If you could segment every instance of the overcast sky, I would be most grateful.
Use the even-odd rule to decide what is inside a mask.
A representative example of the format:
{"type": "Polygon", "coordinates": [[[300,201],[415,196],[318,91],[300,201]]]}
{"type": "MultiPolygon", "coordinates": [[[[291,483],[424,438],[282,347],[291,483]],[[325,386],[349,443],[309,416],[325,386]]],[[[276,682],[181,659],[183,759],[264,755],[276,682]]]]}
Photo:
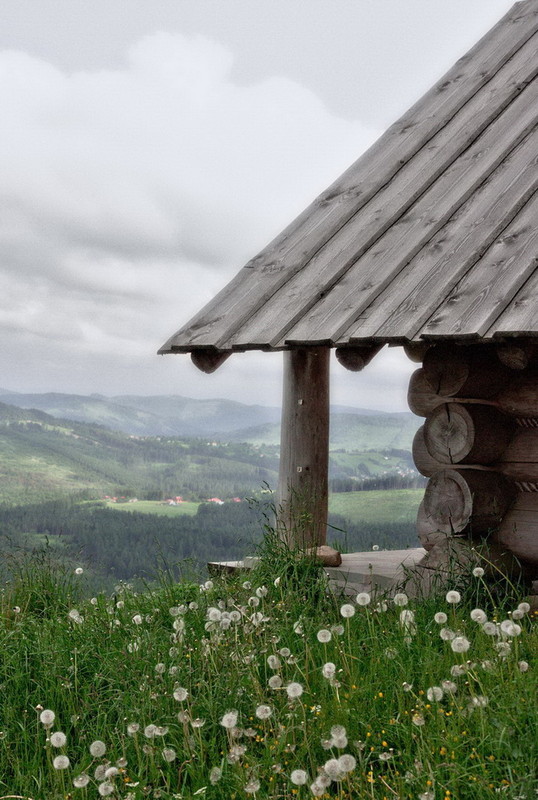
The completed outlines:
{"type": "MultiPolygon", "coordinates": [[[[236,354],[211,376],[197,372],[187,356],[157,356],[155,351],[373,141],[419,97],[513,5],[509,0],[0,0],[0,266],[2,277],[0,300],[0,387],[16,391],[122,394],[179,394],[191,397],[226,397],[249,403],[279,404],[281,392],[281,354],[236,354]]],[[[406,383],[414,367],[397,348],[385,351],[361,374],[348,373],[333,360],[333,402],[370,408],[405,410],[406,383]]]]}

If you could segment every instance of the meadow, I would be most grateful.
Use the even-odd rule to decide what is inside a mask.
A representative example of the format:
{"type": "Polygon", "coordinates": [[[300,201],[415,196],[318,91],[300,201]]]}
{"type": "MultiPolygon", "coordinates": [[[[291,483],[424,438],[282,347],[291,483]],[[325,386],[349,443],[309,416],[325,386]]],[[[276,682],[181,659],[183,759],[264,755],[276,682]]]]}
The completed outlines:
{"type": "Polygon", "coordinates": [[[482,800],[499,797],[520,800],[537,798],[538,732],[536,709],[538,622],[518,588],[505,583],[499,593],[476,568],[434,597],[414,599],[401,591],[392,598],[373,598],[365,592],[348,598],[333,595],[322,570],[314,561],[291,555],[267,533],[256,570],[236,576],[197,583],[186,574],[179,582],[164,571],[158,584],[138,594],[127,584],[118,584],[113,592],[85,599],[83,568],[56,562],[50,550],[14,559],[2,593],[0,667],[3,708],[0,738],[0,795],[42,800],[109,798],[127,800],[186,798],[370,798],[374,800],[482,800]]]}

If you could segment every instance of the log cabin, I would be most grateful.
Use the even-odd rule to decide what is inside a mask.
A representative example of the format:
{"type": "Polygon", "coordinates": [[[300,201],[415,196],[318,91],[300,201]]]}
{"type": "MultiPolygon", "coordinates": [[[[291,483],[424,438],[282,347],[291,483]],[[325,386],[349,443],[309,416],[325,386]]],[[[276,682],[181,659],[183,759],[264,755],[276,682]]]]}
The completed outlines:
{"type": "Polygon", "coordinates": [[[442,537],[488,544],[488,553],[506,552],[536,577],[538,558],[538,114],[538,0],[520,1],[362,156],[274,240],[243,267],[232,281],[203,309],[166,341],[159,354],[190,353],[195,366],[212,373],[233,353],[250,350],[283,351],[284,375],[278,517],[283,535],[299,546],[325,543],[328,494],[329,369],[331,348],[343,366],[357,372],[365,368],[384,345],[401,346],[418,367],[409,384],[409,408],[426,419],[414,442],[414,457],[418,470],[429,479],[417,523],[419,539],[433,553],[442,537]]]}

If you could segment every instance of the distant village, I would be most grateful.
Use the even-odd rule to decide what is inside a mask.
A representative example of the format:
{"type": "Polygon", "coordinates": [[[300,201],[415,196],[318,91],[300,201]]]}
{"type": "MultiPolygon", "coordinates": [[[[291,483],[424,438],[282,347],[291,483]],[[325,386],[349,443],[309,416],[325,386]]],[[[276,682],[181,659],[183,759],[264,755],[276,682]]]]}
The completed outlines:
{"type": "MultiPolygon", "coordinates": [[[[138,498],[129,498],[122,496],[118,497],[105,495],[102,499],[110,503],[129,503],[131,504],[139,502],[138,498]]],[[[158,504],[168,506],[176,506],[186,502],[181,496],[174,496],[176,497],[166,498],[158,504]]],[[[213,503],[217,505],[224,505],[225,501],[217,497],[214,497],[208,498],[203,502],[213,503]]],[[[238,497],[233,497],[230,502],[240,503],[243,501],[238,497]]]]}

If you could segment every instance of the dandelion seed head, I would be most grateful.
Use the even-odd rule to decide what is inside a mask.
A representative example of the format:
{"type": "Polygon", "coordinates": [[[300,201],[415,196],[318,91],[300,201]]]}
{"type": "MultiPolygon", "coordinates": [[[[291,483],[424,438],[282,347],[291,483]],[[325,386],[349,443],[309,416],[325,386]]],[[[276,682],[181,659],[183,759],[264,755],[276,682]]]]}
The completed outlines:
{"type": "Polygon", "coordinates": [[[137,733],[140,729],[140,727],[139,723],[134,722],[127,725],[127,733],[132,736],[133,735],[137,733]]]}
{"type": "Polygon", "coordinates": [[[457,692],[457,686],[453,681],[447,680],[443,680],[441,684],[442,689],[446,692],[449,693],[453,694],[457,692]]]}
{"type": "Polygon", "coordinates": [[[46,727],[50,727],[54,722],[56,717],[55,712],[49,709],[44,709],[40,714],[40,720],[42,724],[46,727]]]}
{"type": "Polygon", "coordinates": [[[325,678],[330,679],[335,675],[336,671],[336,665],[332,662],[326,662],[322,667],[322,673],[325,678]]]}
{"type": "Polygon", "coordinates": [[[482,567],[476,566],[472,571],[473,576],[480,578],[483,577],[484,573],[484,569],[482,567]]]}
{"type": "Polygon", "coordinates": [[[446,623],[448,618],[445,612],[437,612],[434,616],[434,621],[438,624],[444,624],[446,623]]]}
{"type": "Polygon", "coordinates": [[[453,652],[460,653],[467,652],[470,647],[470,642],[466,637],[462,636],[457,636],[451,640],[451,648],[453,652]]]}
{"type": "Polygon", "coordinates": [[[530,609],[530,605],[528,602],[524,601],[518,604],[518,609],[522,611],[525,614],[529,613],[530,609]]]}
{"type": "Polygon", "coordinates": [[[181,687],[176,687],[173,692],[173,696],[176,701],[180,702],[184,702],[188,696],[188,692],[185,688],[181,687]]]}
{"type": "Polygon", "coordinates": [[[221,719],[220,723],[224,728],[230,729],[236,727],[238,719],[238,712],[235,710],[230,710],[225,713],[221,719]]]}
{"type": "Polygon", "coordinates": [[[94,757],[100,757],[104,755],[106,751],[106,746],[104,742],[100,740],[95,740],[90,744],[89,748],[90,754],[94,757]]]}
{"type": "Polygon", "coordinates": [[[450,672],[453,678],[454,677],[460,677],[465,674],[465,667],[459,664],[455,664],[451,666],[450,672]]]}
{"type": "Polygon", "coordinates": [[[165,761],[169,763],[173,762],[176,759],[177,755],[176,751],[172,748],[164,748],[162,751],[162,756],[165,761]]]}
{"type": "Polygon", "coordinates": [[[271,689],[277,689],[281,688],[283,683],[282,678],[278,675],[274,675],[269,678],[268,683],[268,684],[271,689]]]}
{"type": "Polygon", "coordinates": [[[107,779],[115,777],[120,774],[119,773],[119,769],[115,766],[110,766],[112,767],[108,767],[105,771],[105,778],[107,779]]]}
{"type": "Polygon", "coordinates": [[[517,636],[521,633],[522,629],[519,625],[511,620],[507,619],[502,621],[500,625],[500,629],[503,634],[512,638],[517,636]]]}
{"type": "Polygon", "coordinates": [[[346,773],[352,772],[356,766],[356,760],[353,755],[349,754],[343,754],[337,758],[340,770],[346,773]]]}
{"type": "Polygon", "coordinates": [[[213,767],[210,772],[209,779],[211,784],[214,785],[219,782],[222,776],[222,770],[218,767],[213,767]]]}
{"type": "Polygon", "coordinates": [[[132,622],[137,625],[141,625],[143,621],[142,616],[139,614],[135,614],[132,618],[132,622]]]}
{"type": "Polygon", "coordinates": [[[52,746],[59,748],[65,746],[67,739],[65,733],[58,731],[51,734],[50,738],[50,742],[52,746]]]}
{"type": "Polygon", "coordinates": [[[90,781],[90,777],[86,773],[82,773],[73,779],[73,786],[76,788],[83,788],[87,786],[90,781]]]}
{"type": "Polygon", "coordinates": [[[471,611],[470,616],[471,620],[480,624],[484,624],[487,620],[487,615],[482,609],[476,608],[471,611]]]}
{"type": "Polygon", "coordinates": [[[456,604],[460,602],[461,600],[461,595],[458,591],[454,590],[451,590],[446,593],[446,602],[450,604],[456,604]]]}
{"type": "Polygon", "coordinates": [[[54,769],[59,770],[67,769],[70,765],[70,759],[65,755],[57,755],[53,760],[53,765],[54,769]]]}
{"type": "Polygon", "coordinates": [[[415,725],[419,727],[423,726],[425,723],[425,719],[422,714],[415,713],[412,717],[412,723],[415,725]]]}
{"type": "Polygon", "coordinates": [[[274,670],[279,669],[281,665],[281,661],[277,655],[272,654],[267,657],[267,662],[269,667],[274,670]]]}
{"type": "Polygon", "coordinates": [[[308,776],[306,771],[301,769],[296,769],[291,772],[290,779],[293,784],[298,786],[305,785],[308,780],[308,776]]]}
{"type": "Polygon", "coordinates": [[[96,767],[96,768],[94,772],[94,776],[97,781],[101,781],[105,780],[105,776],[106,770],[107,768],[105,764],[101,764],[96,767]]]}
{"type": "Polygon", "coordinates": [[[373,545],[372,546],[372,551],[378,551],[379,549],[379,545],[375,544],[373,545]]]}
{"type": "Polygon", "coordinates": [[[282,657],[287,658],[291,657],[291,652],[289,648],[285,647],[281,647],[283,648],[280,648],[279,653],[282,657]]]}
{"type": "Polygon", "coordinates": [[[267,587],[262,585],[256,589],[255,593],[258,598],[263,598],[267,596],[268,592],[268,591],[267,587]]]}
{"type": "Polygon", "coordinates": [[[510,654],[511,650],[511,645],[507,642],[497,642],[494,646],[497,651],[498,655],[502,658],[506,657],[510,654]]]}
{"type": "Polygon", "coordinates": [[[494,622],[486,622],[482,624],[482,631],[487,635],[491,636],[495,636],[499,633],[497,626],[494,622]]]}
{"type": "Polygon", "coordinates": [[[332,640],[332,635],[330,631],[326,629],[321,629],[316,633],[317,638],[320,643],[327,643],[332,640]]]}
{"type": "Polygon", "coordinates": [[[478,708],[482,708],[486,706],[489,702],[488,698],[482,695],[481,695],[471,697],[471,703],[473,707],[478,708]]]}
{"type": "Polygon", "coordinates": [[[103,797],[111,795],[114,791],[114,785],[107,780],[99,785],[98,789],[99,795],[103,797]]]}
{"type": "Polygon", "coordinates": [[[402,607],[407,605],[408,603],[408,596],[404,593],[396,593],[394,596],[393,601],[396,606],[398,606],[402,607]]]}
{"type": "Polygon", "coordinates": [[[528,662],[522,660],[518,662],[518,668],[520,672],[527,672],[529,668],[529,666],[528,662]]]}
{"type": "Polygon", "coordinates": [[[371,595],[367,592],[359,592],[356,597],[356,601],[359,606],[367,606],[371,601],[371,595]]]}
{"type": "Polygon", "coordinates": [[[354,616],[355,612],[355,607],[350,604],[343,604],[340,609],[340,613],[342,617],[346,618],[350,618],[354,616]]]}
{"type": "Polygon", "coordinates": [[[437,686],[432,686],[427,689],[427,697],[430,702],[437,702],[443,699],[444,693],[441,687],[437,686]]]}
{"type": "Polygon", "coordinates": [[[403,682],[402,686],[403,690],[403,691],[407,692],[412,691],[413,686],[414,685],[408,682],[403,682]]]}
{"type": "Polygon", "coordinates": [[[297,621],[293,624],[293,630],[296,634],[301,635],[304,633],[304,629],[301,620],[297,621]]]}
{"type": "Polygon", "coordinates": [[[83,574],[83,570],[84,571],[82,567],[77,567],[74,571],[74,572],[76,575],[80,575],[83,574]]]}
{"type": "Polygon", "coordinates": [[[255,711],[255,715],[261,720],[268,719],[272,714],[272,707],[266,704],[262,704],[257,707],[255,711]]]}
{"type": "Polygon", "coordinates": [[[244,787],[244,791],[249,794],[256,794],[259,790],[261,785],[259,780],[255,779],[250,779],[244,787]]]}
{"type": "Polygon", "coordinates": [[[286,690],[288,697],[292,699],[300,697],[303,693],[303,687],[300,683],[296,682],[292,682],[287,685],[286,690]]]}
{"type": "Polygon", "coordinates": [[[439,634],[441,639],[445,641],[449,641],[453,640],[456,636],[456,635],[451,629],[447,628],[441,628],[439,634]]]}

